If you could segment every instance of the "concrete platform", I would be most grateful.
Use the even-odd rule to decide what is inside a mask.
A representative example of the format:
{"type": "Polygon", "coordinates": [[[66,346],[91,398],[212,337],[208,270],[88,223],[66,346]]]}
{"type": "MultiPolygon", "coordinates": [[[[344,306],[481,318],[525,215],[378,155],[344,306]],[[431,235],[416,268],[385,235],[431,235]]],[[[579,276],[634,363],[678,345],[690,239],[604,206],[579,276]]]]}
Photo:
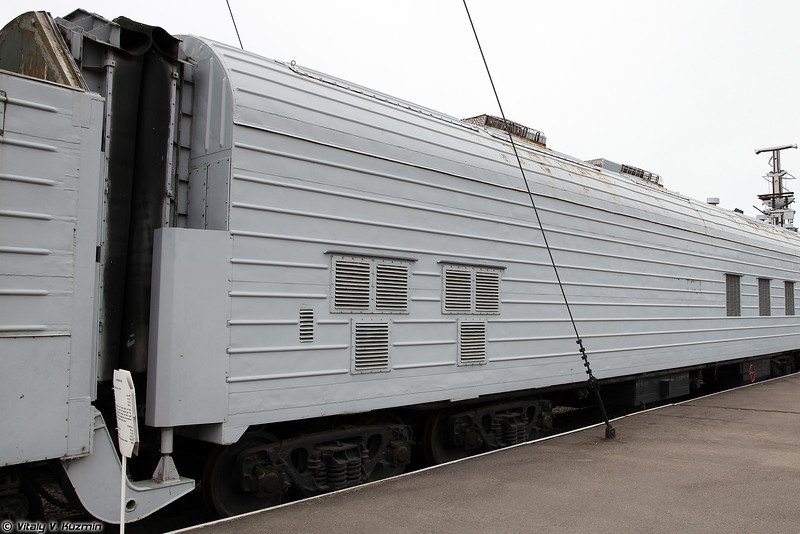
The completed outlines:
{"type": "Polygon", "coordinates": [[[642,413],[615,421],[617,439],[605,441],[603,425],[446,465],[381,482],[191,529],[206,534],[250,532],[354,534],[358,533],[597,532],[749,532],[796,533],[800,531],[800,374],[790,376],[642,413]]]}

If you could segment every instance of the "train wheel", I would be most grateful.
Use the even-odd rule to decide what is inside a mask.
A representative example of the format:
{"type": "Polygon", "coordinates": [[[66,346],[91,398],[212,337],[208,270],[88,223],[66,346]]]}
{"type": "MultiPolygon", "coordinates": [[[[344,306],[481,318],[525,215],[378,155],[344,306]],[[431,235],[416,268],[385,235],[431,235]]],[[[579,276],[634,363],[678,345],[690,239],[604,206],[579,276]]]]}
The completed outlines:
{"type": "Polygon", "coordinates": [[[278,488],[273,492],[262,492],[246,491],[242,487],[241,477],[237,459],[241,452],[251,448],[269,444],[278,441],[275,437],[265,433],[260,433],[256,435],[246,435],[237,443],[227,446],[219,446],[208,459],[204,470],[202,491],[206,506],[221,517],[229,517],[280,504],[282,500],[283,492],[278,488]]]}
{"type": "Polygon", "coordinates": [[[38,493],[34,487],[24,479],[19,482],[20,486],[16,491],[12,491],[0,496],[0,519],[7,520],[29,520],[34,521],[41,520],[44,516],[43,506],[38,493]]]}
{"type": "MultiPolygon", "coordinates": [[[[377,465],[367,477],[366,482],[370,482],[396,476],[402,474],[405,470],[410,460],[410,457],[406,461],[400,462],[394,466],[387,463],[377,465]]],[[[382,413],[368,414],[359,421],[359,426],[403,425],[404,424],[401,418],[395,414],[388,412],[380,412],[382,413]]],[[[377,451],[370,447],[369,453],[371,458],[377,451]]],[[[410,456],[410,450],[407,454],[410,456]]]]}
{"type": "Polygon", "coordinates": [[[424,438],[425,453],[429,462],[436,464],[443,463],[467,457],[480,452],[483,443],[475,434],[470,432],[467,443],[463,446],[453,445],[451,437],[452,431],[449,424],[449,419],[453,412],[446,410],[439,410],[432,413],[426,424],[424,438]]]}

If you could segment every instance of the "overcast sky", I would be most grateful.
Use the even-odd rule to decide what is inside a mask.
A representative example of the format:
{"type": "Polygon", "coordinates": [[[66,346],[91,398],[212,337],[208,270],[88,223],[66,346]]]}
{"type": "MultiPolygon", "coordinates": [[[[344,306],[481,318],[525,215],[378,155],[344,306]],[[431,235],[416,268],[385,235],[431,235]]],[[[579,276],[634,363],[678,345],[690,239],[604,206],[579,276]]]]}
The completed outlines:
{"type": "MultiPolygon", "coordinates": [[[[581,159],[605,158],[660,174],[667,188],[699,200],[719,196],[723,207],[756,215],[757,194],[769,192],[762,176],[770,170],[767,154],[754,155],[757,148],[800,143],[800,1],[759,0],[669,1],[619,0],[508,1],[467,0],[508,119],[546,132],[548,147],[581,159]]],[[[460,118],[499,113],[461,0],[356,1],[286,0],[279,2],[230,0],[245,49],[264,56],[298,63],[460,118]]],[[[3,25],[25,10],[39,9],[61,17],[79,6],[111,19],[121,16],[162,27],[171,33],[200,35],[234,45],[238,43],[225,0],[168,1],[44,0],[23,3],[3,0],[0,10],[3,25]]],[[[800,150],[787,150],[782,155],[783,168],[800,177],[800,150]]],[[[800,186],[793,180],[788,186],[800,193],[800,186]]]]}

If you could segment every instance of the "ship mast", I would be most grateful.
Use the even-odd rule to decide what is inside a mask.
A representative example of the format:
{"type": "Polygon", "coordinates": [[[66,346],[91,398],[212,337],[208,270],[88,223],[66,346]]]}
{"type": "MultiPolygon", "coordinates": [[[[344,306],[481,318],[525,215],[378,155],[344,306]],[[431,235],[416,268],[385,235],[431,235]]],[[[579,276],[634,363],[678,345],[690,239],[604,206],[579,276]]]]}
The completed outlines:
{"type": "Polygon", "coordinates": [[[796,231],[793,221],[795,211],[788,207],[795,201],[794,193],[784,188],[784,180],[793,179],[794,177],[781,169],[780,156],[780,151],[791,148],[797,149],[797,145],[793,144],[754,150],[757,155],[763,152],[773,152],[769,161],[773,169],[764,177],[771,185],[771,193],[758,195],[759,199],[763,201],[763,209],[759,210],[763,213],[768,223],[796,231]]]}

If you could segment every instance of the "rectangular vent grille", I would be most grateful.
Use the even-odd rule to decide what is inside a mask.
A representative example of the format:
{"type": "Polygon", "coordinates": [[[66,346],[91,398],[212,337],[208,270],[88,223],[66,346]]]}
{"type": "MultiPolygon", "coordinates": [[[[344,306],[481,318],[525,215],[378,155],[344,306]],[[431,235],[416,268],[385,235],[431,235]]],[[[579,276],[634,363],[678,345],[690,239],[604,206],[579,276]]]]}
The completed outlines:
{"type": "Polygon", "coordinates": [[[500,314],[500,270],[476,266],[469,266],[456,265],[443,267],[443,313],[452,314],[500,314]]]}
{"type": "Polygon", "coordinates": [[[499,286],[500,282],[499,273],[494,272],[476,271],[476,311],[483,313],[495,313],[499,312],[499,286]]]}
{"type": "Polygon", "coordinates": [[[771,293],[770,291],[771,279],[762,279],[761,277],[758,281],[759,307],[759,316],[771,316],[771,293]]]}
{"type": "Polygon", "coordinates": [[[478,365],[486,363],[486,323],[482,322],[469,322],[463,321],[459,323],[459,365],[478,365]]]}
{"type": "Polygon", "coordinates": [[[445,311],[452,312],[469,312],[471,308],[471,272],[467,270],[455,269],[445,269],[445,311]]]}
{"type": "Polygon", "coordinates": [[[726,302],[727,316],[741,316],[741,289],[740,276],[730,274],[726,274],[726,302]]]}
{"type": "Polygon", "coordinates": [[[408,266],[400,264],[384,264],[380,263],[376,265],[376,306],[378,310],[387,311],[405,311],[408,306],[408,266]]]}
{"type": "Polygon", "coordinates": [[[369,309],[370,295],[370,264],[366,262],[360,262],[341,260],[335,263],[335,288],[334,293],[335,307],[340,309],[365,310],[369,309]]]}
{"type": "Polygon", "coordinates": [[[299,312],[299,339],[300,343],[310,343],[314,341],[314,311],[311,309],[301,309],[299,312]]]}
{"type": "Polygon", "coordinates": [[[356,313],[407,314],[409,309],[410,261],[385,258],[378,258],[347,256],[333,257],[332,270],[333,268],[331,311],[335,313],[356,313]]]}
{"type": "Polygon", "coordinates": [[[353,371],[359,373],[389,371],[389,324],[385,322],[354,322],[354,348],[353,371]]]}

